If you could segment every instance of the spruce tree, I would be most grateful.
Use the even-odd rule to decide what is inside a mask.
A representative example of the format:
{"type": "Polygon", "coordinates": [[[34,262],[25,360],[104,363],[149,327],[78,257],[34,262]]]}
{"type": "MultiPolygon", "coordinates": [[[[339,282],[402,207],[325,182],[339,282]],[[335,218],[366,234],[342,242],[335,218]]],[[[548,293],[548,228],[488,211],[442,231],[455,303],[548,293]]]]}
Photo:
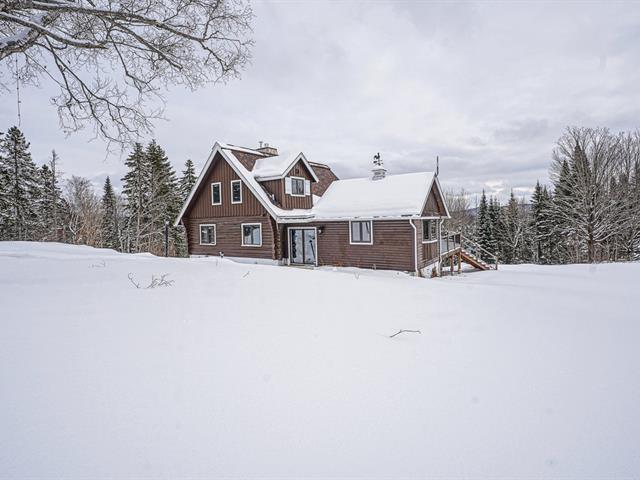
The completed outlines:
{"type": "Polygon", "coordinates": [[[115,194],[109,177],[107,176],[103,189],[103,195],[101,201],[101,212],[102,216],[101,223],[101,244],[103,248],[108,248],[116,250],[120,250],[121,246],[120,244],[119,227],[117,205],[117,199],[115,194]]]}
{"type": "Polygon", "coordinates": [[[137,252],[141,251],[142,236],[149,217],[148,212],[149,187],[150,177],[150,170],[145,153],[141,144],[136,143],[132,152],[126,160],[125,164],[128,168],[128,172],[123,178],[123,194],[125,199],[127,223],[126,230],[127,232],[126,251],[133,252],[137,252]]]}
{"type": "Polygon", "coordinates": [[[488,205],[485,191],[483,190],[479,207],[479,212],[478,212],[476,233],[478,245],[490,252],[493,245],[493,235],[492,231],[488,205]]]}
{"type": "Polygon", "coordinates": [[[62,217],[65,210],[65,204],[59,182],[57,168],[57,162],[58,158],[54,149],[50,162],[42,166],[39,171],[40,196],[37,207],[39,234],[39,239],[47,241],[58,241],[62,240],[62,217]]]}
{"type": "Polygon", "coordinates": [[[0,240],[4,240],[8,239],[7,234],[8,224],[10,216],[9,199],[8,193],[9,187],[9,175],[0,162],[0,240]]]}
{"type": "Polygon", "coordinates": [[[510,264],[522,262],[522,252],[524,248],[523,244],[524,240],[524,233],[522,227],[519,205],[512,190],[504,215],[501,220],[502,229],[501,242],[499,250],[502,262],[510,264]]]}
{"type": "Polygon", "coordinates": [[[488,212],[491,236],[488,250],[492,253],[499,254],[505,242],[505,236],[502,219],[502,211],[500,203],[497,198],[492,196],[490,199],[488,207],[488,212]]]}
{"type": "Polygon", "coordinates": [[[179,183],[179,192],[181,200],[184,203],[196,182],[197,179],[193,162],[189,158],[185,163],[185,169],[182,173],[179,183]]]}
{"type": "Polygon", "coordinates": [[[4,171],[3,175],[8,184],[6,188],[5,201],[8,206],[7,218],[5,224],[6,238],[14,240],[33,240],[37,234],[38,226],[37,203],[40,194],[38,184],[39,177],[37,168],[32,159],[29,150],[29,144],[20,130],[16,127],[11,127],[3,138],[0,147],[0,168],[4,171]]]}

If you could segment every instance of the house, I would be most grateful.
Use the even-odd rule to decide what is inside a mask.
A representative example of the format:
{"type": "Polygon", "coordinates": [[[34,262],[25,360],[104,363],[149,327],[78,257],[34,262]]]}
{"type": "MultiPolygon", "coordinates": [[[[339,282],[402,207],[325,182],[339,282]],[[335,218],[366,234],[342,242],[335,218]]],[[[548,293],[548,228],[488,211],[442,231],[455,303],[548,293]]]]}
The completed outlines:
{"type": "Polygon", "coordinates": [[[267,145],[252,149],[216,143],[197,181],[185,202],[176,222],[186,227],[189,255],[194,256],[222,255],[226,257],[279,264],[321,266],[325,265],[398,270],[424,275],[439,267],[441,255],[441,224],[449,215],[437,175],[431,172],[388,175],[379,160],[374,168],[373,177],[339,180],[328,165],[309,161],[303,153],[290,157],[279,155],[276,149],[267,145]]]}

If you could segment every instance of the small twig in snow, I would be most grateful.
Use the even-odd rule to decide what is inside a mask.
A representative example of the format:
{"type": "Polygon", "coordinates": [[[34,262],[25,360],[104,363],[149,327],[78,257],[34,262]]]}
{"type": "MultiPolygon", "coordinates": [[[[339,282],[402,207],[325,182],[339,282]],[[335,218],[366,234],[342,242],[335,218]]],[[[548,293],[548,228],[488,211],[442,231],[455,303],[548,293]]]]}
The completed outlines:
{"type": "Polygon", "coordinates": [[[103,259],[100,263],[97,264],[93,264],[89,267],[92,268],[102,268],[106,267],[106,263],[103,259]]]}
{"type": "Polygon", "coordinates": [[[356,279],[359,279],[360,278],[360,274],[356,272],[355,271],[354,275],[356,279]]]}
{"type": "Polygon", "coordinates": [[[250,273],[250,271],[247,271],[243,276],[243,278],[247,277],[250,273]]]}
{"type": "Polygon", "coordinates": [[[393,338],[398,335],[402,333],[416,333],[421,334],[421,331],[419,330],[409,330],[401,329],[396,333],[390,336],[389,338],[393,338]]]}
{"type": "Polygon", "coordinates": [[[173,280],[167,280],[166,277],[170,274],[163,274],[159,276],[153,275],[150,284],[145,287],[141,287],[139,283],[134,280],[132,273],[128,273],[128,277],[132,284],[138,289],[144,288],[145,289],[152,289],[157,287],[172,286],[174,282],[173,280]]]}

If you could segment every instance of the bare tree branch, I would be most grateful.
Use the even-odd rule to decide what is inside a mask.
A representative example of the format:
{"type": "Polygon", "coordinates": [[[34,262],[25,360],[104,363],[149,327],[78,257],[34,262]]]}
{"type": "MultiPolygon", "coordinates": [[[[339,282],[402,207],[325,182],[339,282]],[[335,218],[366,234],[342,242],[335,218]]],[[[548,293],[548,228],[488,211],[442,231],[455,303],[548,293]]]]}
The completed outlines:
{"type": "MultiPolygon", "coordinates": [[[[60,91],[51,99],[58,112],[61,126],[67,134],[90,126],[96,136],[124,146],[151,132],[154,120],[162,117],[164,102],[163,92],[169,85],[181,85],[193,90],[208,83],[225,81],[238,75],[250,59],[252,10],[245,0],[7,0],[0,2],[0,64],[23,83],[38,85],[41,79],[52,81],[60,91]],[[20,62],[8,61],[17,55],[20,62]]],[[[8,83],[0,83],[0,87],[9,92],[8,83]]]]}

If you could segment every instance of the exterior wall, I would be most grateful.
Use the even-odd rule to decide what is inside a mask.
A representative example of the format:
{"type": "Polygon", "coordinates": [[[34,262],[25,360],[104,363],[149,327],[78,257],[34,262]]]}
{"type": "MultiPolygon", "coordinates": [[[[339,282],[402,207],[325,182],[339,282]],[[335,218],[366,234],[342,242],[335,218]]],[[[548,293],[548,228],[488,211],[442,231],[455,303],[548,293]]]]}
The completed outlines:
{"type": "Polygon", "coordinates": [[[228,165],[222,156],[218,155],[215,159],[209,173],[196,193],[190,207],[185,214],[183,218],[187,234],[189,255],[219,255],[221,251],[227,256],[275,259],[274,237],[271,217],[243,181],[242,188],[242,204],[231,204],[231,181],[240,179],[233,169],[228,165]],[[262,223],[262,247],[242,247],[241,242],[241,223],[262,223]],[[216,224],[216,245],[200,245],[200,235],[199,224],[216,224]],[[211,205],[211,186],[212,182],[221,182],[222,205],[211,205]]]}
{"type": "Polygon", "coordinates": [[[265,209],[259,201],[253,194],[244,182],[242,184],[242,204],[231,204],[231,181],[241,179],[232,168],[231,168],[219,153],[214,160],[212,168],[196,193],[189,208],[184,215],[190,218],[202,218],[244,216],[260,216],[267,213],[265,209]],[[211,183],[220,181],[222,205],[211,205],[211,183]]]}
{"type": "Polygon", "coordinates": [[[319,180],[319,182],[312,184],[312,193],[318,196],[322,196],[329,187],[333,181],[338,180],[338,178],[333,172],[329,166],[321,164],[312,163],[311,165],[315,173],[319,180]]]}
{"type": "MultiPolygon", "coordinates": [[[[329,222],[319,222],[297,225],[286,225],[286,227],[313,227],[322,228],[323,232],[319,232],[317,237],[318,265],[326,265],[397,270],[414,272],[414,231],[408,220],[395,220],[377,221],[373,220],[373,245],[351,245],[349,239],[349,221],[329,222]]],[[[286,259],[288,255],[288,240],[285,233],[283,255],[286,259]]]]}
{"type": "Polygon", "coordinates": [[[413,222],[416,227],[418,246],[418,268],[421,269],[431,264],[435,263],[438,259],[438,242],[423,243],[423,224],[422,220],[413,220],[413,222]]]}
{"type": "Polygon", "coordinates": [[[441,193],[438,188],[436,183],[434,182],[431,190],[429,193],[425,207],[422,213],[423,216],[446,216],[446,211],[444,207],[443,199],[441,193]]]}
{"type": "MultiPolygon", "coordinates": [[[[304,196],[292,196],[285,193],[285,179],[278,179],[261,182],[265,189],[274,196],[274,202],[283,209],[310,209],[313,205],[313,199],[312,195],[304,196]]],[[[314,181],[311,174],[300,160],[298,161],[287,175],[287,177],[298,177],[303,178],[312,182],[312,192],[314,181]]]]}
{"type": "Polygon", "coordinates": [[[274,234],[270,216],[251,216],[249,217],[216,217],[190,218],[185,223],[187,232],[189,252],[190,255],[207,255],[216,256],[223,252],[225,256],[270,259],[275,259],[274,240],[274,234]],[[241,227],[242,223],[260,223],[262,227],[262,247],[242,246],[242,236],[241,227]],[[216,224],[216,245],[200,245],[199,224],[216,224]]]}

